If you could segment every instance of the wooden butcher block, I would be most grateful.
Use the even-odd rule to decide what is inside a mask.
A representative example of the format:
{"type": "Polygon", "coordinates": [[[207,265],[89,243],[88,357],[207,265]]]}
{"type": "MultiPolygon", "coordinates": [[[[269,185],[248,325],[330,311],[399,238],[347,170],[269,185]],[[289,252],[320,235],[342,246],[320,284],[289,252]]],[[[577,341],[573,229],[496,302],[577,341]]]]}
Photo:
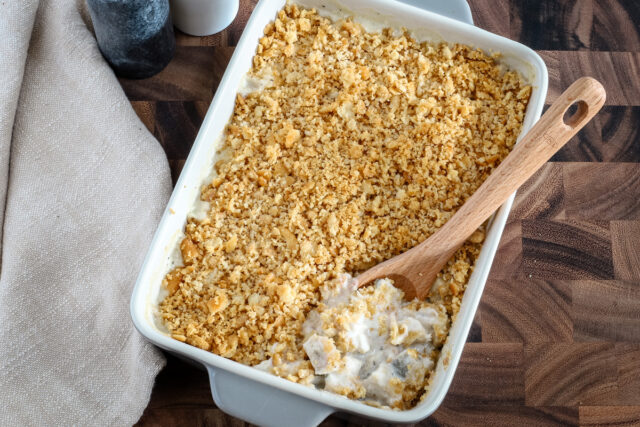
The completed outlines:
{"type": "MultiPolygon", "coordinates": [[[[546,62],[549,72],[548,105],[579,76],[590,75],[601,81],[607,90],[607,102],[601,113],[518,191],[479,309],[451,389],[439,410],[419,425],[484,425],[499,426],[540,425],[640,425],[640,0],[469,0],[476,25],[534,48],[546,62]]],[[[147,81],[120,80],[142,121],[164,146],[176,179],[221,77],[256,0],[241,0],[239,14],[231,27],[217,35],[200,38],[178,34],[176,56],[165,70],[147,81]]],[[[158,377],[150,402],[139,424],[144,425],[244,425],[214,407],[206,374],[170,356],[167,366],[158,377]]],[[[323,426],[362,425],[368,420],[336,414],[323,422],[323,426]]]]}

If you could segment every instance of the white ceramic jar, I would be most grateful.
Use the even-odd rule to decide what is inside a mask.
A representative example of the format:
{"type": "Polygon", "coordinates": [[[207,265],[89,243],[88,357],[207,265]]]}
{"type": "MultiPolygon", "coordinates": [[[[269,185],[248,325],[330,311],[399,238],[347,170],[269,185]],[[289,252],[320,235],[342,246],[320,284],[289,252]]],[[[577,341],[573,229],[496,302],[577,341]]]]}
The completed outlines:
{"type": "Polygon", "coordinates": [[[173,23],[180,30],[185,33],[196,36],[204,36],[217,33],[229,26],[234,19],[238,11],[239,5],[239,0],[170,0],[170,4],[173,23]]]}

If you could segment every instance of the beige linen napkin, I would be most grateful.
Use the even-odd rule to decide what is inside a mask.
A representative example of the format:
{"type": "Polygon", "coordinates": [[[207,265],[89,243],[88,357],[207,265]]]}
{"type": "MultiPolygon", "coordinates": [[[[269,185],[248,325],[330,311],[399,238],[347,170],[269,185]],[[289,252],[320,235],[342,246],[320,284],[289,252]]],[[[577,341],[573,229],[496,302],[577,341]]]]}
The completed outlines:
{"type": "Polygon", "coordinates": [[[106,64],[87,25],[82,0],[0,0],[0,223],[2,235],[0,274],[0,425],[124,425],[134,423],[141,415],[149,398],[155,376],[165,362],[160,353],[133,329],[128,307],[132,286],[171,189],[169,168],[161,147],[135,115],[110,68],[106,64]]]}

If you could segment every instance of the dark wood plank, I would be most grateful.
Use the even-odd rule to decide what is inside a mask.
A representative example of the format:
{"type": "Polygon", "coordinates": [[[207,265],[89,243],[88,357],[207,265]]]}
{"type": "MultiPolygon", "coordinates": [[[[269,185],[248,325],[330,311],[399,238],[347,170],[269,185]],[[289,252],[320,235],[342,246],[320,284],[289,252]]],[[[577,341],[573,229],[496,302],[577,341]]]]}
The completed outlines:
{"type": "Polygon", "coordinates": [[[173,407],[154,409],[148,409],[143,417],[137,425],[140,426],[201,426],[224,427],[243,427],[252,425],[232,416],[226,414],[219,409],[214,407],[208,408],[195,408],[191,406],[183,407],[173,407]]]}
{"type": "Polygon", "coordinates": [[[533,426],[540,427],[563,426],[579,426],[579,413],[577,407],[528,407],[508,405],[501,406],[497,405],[467,406],[468,405],[452,406],[445,402],[432,416],[420,424],[426,426],[461,426],[465,425],[472,426],[533,426]]]}
{"type": "Polygon", "coordinates": [[[155,102],[145,101],[131,101],[131,104],[134,110],[147,129],[152,133],[154,132],[156,119],[155,114],[155,102]]]}
{"type": "Polygon", "coordinates": [[[640,221],[612,221],[610,225],[612,236],[612,249],[615,278],[621,280],[627,280],[640,281],[640,221]]]}
{"type": "Polygon", "coordinates": [[[209,408],[214,407],[211,397],[208,375],[205,370],[169,354],[165,353],[167,360],[166,366],[156,379],[156,382],[163,384],[163,387],[155,387],[147,410],[164,409],[174,407],[209,408]]]}
{"type": "Polygon", "coordinates": [[[539,343],[537,344],[525,344],[525,389],[527,406],[567,406],[597,404],[601,405],[616,404],[618,394],[616,360],[614,343],[539,343]]]}
{"type": "Polygon", "coordinates": [[[638,24],[640,21],[640,3],[636,0],[592,0],[593,6],[593,28],[591,38],[591,49],[596,50],[619,51],[640,51],[640,27],[638,24]]]}
{"type": "Polygon", "coordinates": [[[154,135],[161,142],[169,159],[186,159],[200,127],[209,106],[208,102],[200,101],[191,101],[187,102],[177,101],[171,101],[167,102],[155,102],[155,120],[154,135]]]}
{"type": "Polygon", "coordinates": [[[616,352],[618,375],[618,404],[623,405],[640,405],[640,343],[616,343],[615,347],[616,352]]]}
{"type": "Polygon", "coordinates": [[[120,79],[121,84],[129,99],[135,101],[199,101],[210,102],[233,52],[233,47],[208,47],[178,46],[174,57],[167,67],[160,73],[148,79],[140,80],[120,79]]]}
{"type": "Polygon", "coordinates": [[[487,283],[480,307],[483,342],[559,342],[564,341],[571,342],[573,334],[573,322],[571,314],[572,288],[570,283],[561,281],[550,281],[515,279],[491,280],[487,283]]]}
{"type": "Polygon", "coordinates": [[[509,0],[475,0],[477,1],[469,2],[474,22],[474,25],[505,37],[509,37],[511,32],[510,23],[510,4],[509,0]]]}
{"type": "Polygon", "coordinates": [[[582,51],[538,51],[547,65],[549,73],[549,87],[547,103],[552,103],[569,85],[582,76],[591,76],[601,81],[607,92],[606,105],[621,106],[640,106],[640,88],[638,76],[640,72],[640,52],[604,52],[582,51]]]}
{"type": "Polygon", "coordinates": [[[640,295],[640,283],[613,281],[581,281],[573,283],[573,301],[572,306],[574,329],[573,333],[574,341],[627,341],[640,342],[640,295]]]}
{"type": "Polygon", "coordinates": [[[607,427],[637,427],[640,423],[640,406],[584,406],[579,408],[579,415],[580,425],[584,427],[590,426],[607,427]]]}
{"type": "Polygon", "coordinates": [[[166,154],[171,162],[183,160],[187,157],[209,106],[208,102],[200,101],[133,101],[132,106],[149,131],[155,136],[163,147],[166,154]]]}
{"type": "Polygon", "coordinates": [[[181,160],[175,160],[169,159],[169,164],[171,169],[172,181],[174,185],[175,185],[185,163],[185,160],[179,159],[181,160]]]}
{"type": "Polygon", "coordinates": [[[466,342],[469,343],[477,343],[482,342],[482,324],[481,315],[480,311],[477,311],[473,322],[470,328],[469,334],[468,334],[466,342]]]}
{"type": "Polygon", "coordinates": [[[522,260],[522,230],[521,221],[512,219],[512,215],[505,226],[495,258],[490,273],[489,280],[502,279],[508,279],[519,276],[522,260]]]}
{"type": "Polygon", "coordinates": [[[389,424],[376,421],[372,420],[364,419],[355,415],[344,413],[336,413],[331,416],[324,421],[319,425],[322,427],[358,427],[368,425],[366,426],[379,427],[387,427],[391,425],[389,424]]]}
{"type": "Polygon", "coordinates": [[[524,404],[523,357],[522,344],[500,343],[467,343],[465,347],[450,390],[445,399],[448,403],[458,405],[481,405],[492,404],[511,405],[524,404]]]}
{"type": "Polygon", "coordinates": [[[589,49],[593,18],[593,5],[591,0],[581,1],[522,0],[511,2],[511,37],[535,49],[546,50],[562,50],[589,49]]]}
{"type": "Polygon", "coordinates": [[[568,220],[558,221],[536,220],[522,220],[522,232],[523,258],[521,271],[524,278],[543,279],[613,279],[613,267],[609,223],[605,221],[590,221],[568,220]]]}
{"type": "Polygon", "coordinates": [[[564,186],[566,194],[564,200],[567,218],[594,219],[602,221],[640,219],[640,164],[634,163],[568,163],[563,165],[563,173],[564,186]]]}
{"type": "Polygon", "coordinates": [[[520,41],[535,49],[546,50],[585,50],[608,51],[637,51],[640,44],[640,32],[636,23],[640,20],[640,9],[636,0],[520,0],[511,2],[511,37],[520,41]]]}
{"type": "Polygon", "coordinates": [[[223,46],[221,47],[231,46],[229,39],[230,32],[228,29],[213,35],[200,37],[188,35],[176,28],[175,29],[176,42],[177,46],[223,46]]]}
{"type": "Polygon", "coordinates": [[[605,106],[585,128],[562,148],[551,160],[555,162],[640,162],[640,130],[638,126],[640,122],[640,107],[605,106]]]}
{"type": "Polygon", "coordinates": [[[518,190],[511,213],[511,217],[521,219],[546,219],[551,220],[564,218],[564,200],[565,194],[563,180],[563,164],[547,163],[518,190]]]}

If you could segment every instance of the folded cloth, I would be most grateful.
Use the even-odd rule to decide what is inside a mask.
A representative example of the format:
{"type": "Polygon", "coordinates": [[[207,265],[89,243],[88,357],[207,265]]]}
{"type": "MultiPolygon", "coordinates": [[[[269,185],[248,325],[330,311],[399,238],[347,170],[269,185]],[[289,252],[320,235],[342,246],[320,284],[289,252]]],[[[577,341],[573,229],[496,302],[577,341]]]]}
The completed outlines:
{"type": "Polygon", "coordinates": [[[147,404],[155,377],[165,362],[161,354],[134,330],[128,311],[131,289],[171,189],[168,163],[160,146],[135,115],[118,82],[101,55],[91,31],[83,0],[7,0],[0,2],[0,224],[2,232],[0,274],[0,425],[125,425],[137,422],[147,404]]]}

